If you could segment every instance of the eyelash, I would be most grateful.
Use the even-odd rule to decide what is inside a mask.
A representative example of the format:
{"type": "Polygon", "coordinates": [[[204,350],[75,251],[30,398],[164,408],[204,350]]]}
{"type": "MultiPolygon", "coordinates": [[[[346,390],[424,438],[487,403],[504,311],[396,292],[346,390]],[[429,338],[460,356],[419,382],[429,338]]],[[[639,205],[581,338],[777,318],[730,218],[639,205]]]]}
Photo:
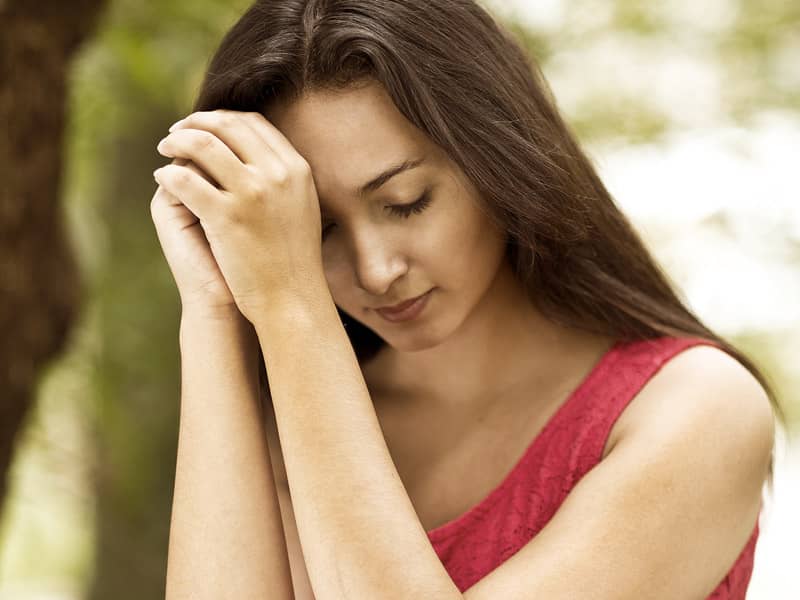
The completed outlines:
{"type": "MultiPolygon", "coordinates": [[[[417,200],[410,204],[402,205],[395,205],[387,206],[392,214],[408,219],[412,213],[420,213],[426,209],[430,204],[432,200],[431,197],[430,190],[425,190],[417,200]]],[[[331,225],[327,225],[322,231],[322,239],[324,240],[331,225]]]]}

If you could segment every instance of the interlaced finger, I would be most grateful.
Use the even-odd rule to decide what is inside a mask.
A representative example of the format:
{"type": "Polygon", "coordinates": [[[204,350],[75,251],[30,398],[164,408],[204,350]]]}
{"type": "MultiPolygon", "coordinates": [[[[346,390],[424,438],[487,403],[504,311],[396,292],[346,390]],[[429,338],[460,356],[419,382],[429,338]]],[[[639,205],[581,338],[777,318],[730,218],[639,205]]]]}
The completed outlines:
{"type": "Polygon", "coordinates": [[[168,192],[174,196],[202,221],[212,222],[225,208],[223,201],[226,192],[215,187],[204,174],[197,169],[196,165],[185,165],[169,164],[155,171],[154,175],[158,183],[168,192]]]}
{"type": "Polygon", "coordinates": [[[158,144],[159,151],[170,156],[187,159],[199,167],[212,178],[217,186],[234,193],[237,188],[237,183],[242,181],[246,174],[244,165],[229,147],[213,133],[198,129],[177,129],[171,133],[158,144]]]}

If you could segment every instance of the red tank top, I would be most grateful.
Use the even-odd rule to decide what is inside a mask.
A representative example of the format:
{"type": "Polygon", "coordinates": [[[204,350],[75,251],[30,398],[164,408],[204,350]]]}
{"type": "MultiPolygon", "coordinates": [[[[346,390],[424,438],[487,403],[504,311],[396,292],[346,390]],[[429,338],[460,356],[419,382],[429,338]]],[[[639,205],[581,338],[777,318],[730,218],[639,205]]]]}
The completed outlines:
{"type": "MultiPolygon", "coordinates": [[[[455,584],[463,592],[485,576],[518,551],[547,524],[571,490],[586,473],[599,463],[612,426],[638,391],[669,359],[688,347],[699,344],[716,345],[710,341],[698,338],[663,337],[646,341],[618,342],[608,350],[546,424],[502,482],[479,503],[456,518],[428,532],[429,539],[455,584]]],[[[759,528],[756,522],[752,535],[727,574],[708,598],[715,600],[743,600],[752,573],[754,554],[759,528]]]]}

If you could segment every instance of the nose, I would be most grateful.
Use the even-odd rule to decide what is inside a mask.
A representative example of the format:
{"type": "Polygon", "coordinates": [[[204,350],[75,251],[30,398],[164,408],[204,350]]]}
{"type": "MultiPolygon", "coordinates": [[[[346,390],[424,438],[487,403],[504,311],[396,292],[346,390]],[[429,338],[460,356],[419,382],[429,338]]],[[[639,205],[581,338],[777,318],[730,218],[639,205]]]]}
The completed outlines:
{"type": "Polygon", "coordinates": [[[403,253],[399,251],[397,246],[374,230],[370,232],[363,229],[352,237],[353,266],[355,264],[355,278],[358,286],[370,295],[382,298],[388,296],[393,282],[407,273],[408,269],[408,262],[403,253]]]}

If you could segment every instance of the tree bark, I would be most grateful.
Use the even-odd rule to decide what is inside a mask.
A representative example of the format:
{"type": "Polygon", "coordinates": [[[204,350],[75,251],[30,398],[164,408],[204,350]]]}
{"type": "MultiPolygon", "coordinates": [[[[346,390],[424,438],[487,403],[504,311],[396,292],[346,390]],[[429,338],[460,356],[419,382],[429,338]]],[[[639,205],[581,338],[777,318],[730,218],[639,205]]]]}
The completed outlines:
{"type": "Polygon", "coordinates": [[[70,60],[82,41],[90,35],[106,0],[35,0],[0,0],[0,332],[0,503],[6,498],[8,473],[17,436],[33,401],[37,380],[43,366],[63,349],[80,307],[84,287],[63,227],[60,203],[68,68],[70,60]]]}

